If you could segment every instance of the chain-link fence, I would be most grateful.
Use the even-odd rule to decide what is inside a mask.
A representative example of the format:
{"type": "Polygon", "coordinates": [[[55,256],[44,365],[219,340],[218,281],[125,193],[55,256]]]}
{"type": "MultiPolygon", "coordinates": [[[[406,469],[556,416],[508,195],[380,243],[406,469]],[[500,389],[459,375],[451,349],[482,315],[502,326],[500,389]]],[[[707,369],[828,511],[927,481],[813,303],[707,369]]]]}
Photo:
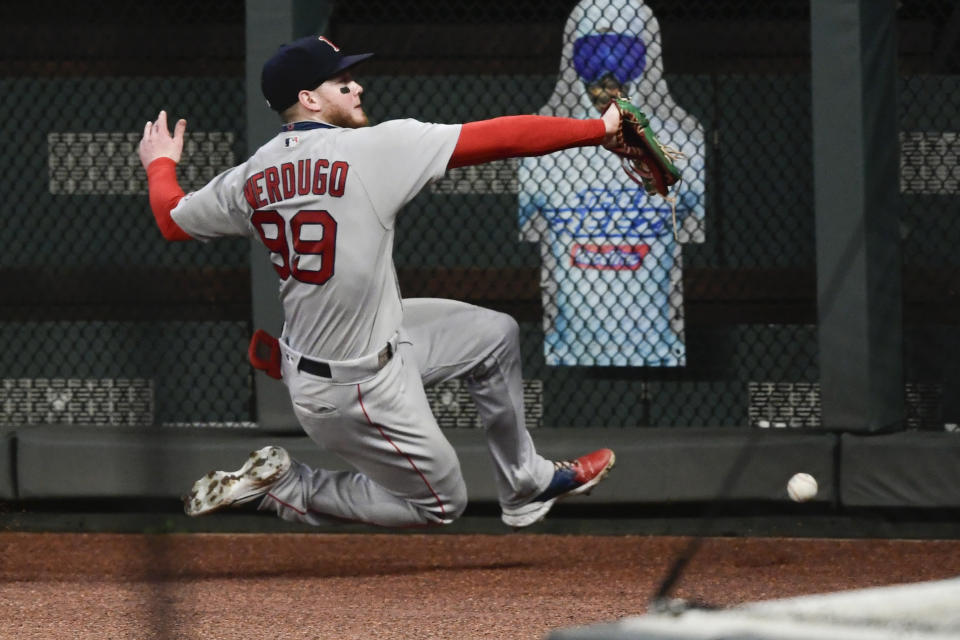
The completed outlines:
{"type": "Polygon", "coordinates": [[[903,278],[908,421],[915,426],[934,429],[955,429],[960,419],[960,410],[955,391],[960,383],[960,344],[957,334],[960,305],[960,260],[955,249],[960,239],[960,219],[956,218],[960,188],[960,8],[956,2],[937,0],[915,0],[901,3],[899,11],[899,46],[902,80],[899,90],[901,158],[900,190],[905,200],[901,228],[904,267],[903,278]]]}
{"type": "MultiPolygon", "coordinates": [[[[358,0],[333,3],[325,33],[346,51],[376,51],[376,57],[355,70],[372,123],[406,116],[426,121],[460,122],[525,112],[591,118],[604,98],[626,94],[649,115],[663,142],[685,154],[675,203],[646,195],[605,151],[589,148],[454,170],[415,199],[400,216],[395,254],[404,295],[452,297],[507,311],[520,320],[530,423],[545,426],[819,426],[812,138],[809,0],[489,0],[481,1],[358,0]]],[[[40,0],[3,5],[0,85],[7,124],[2,144],[4,251],[0,259],[4,295],[0,333],[4,422],[252,424],[257,417],[245,347],[251,331],[247,240],[167,244],[154,228],[135,147],[144,123],[160,108],[188,120],[188,149],[179,176],[187,190],[246,157],[243,1],[125,3],[105,0],[73,5],[40,0]]],[[[957,377],[955,220],[958,86],[960,14],[952,1],[915,0],[900,7],[902,159],[907,405],[914,426],[935,425],[950,412],[944,391],[957,377]]],[[[464,396],[454,384],[433,393],[434,409],[457,425],[464,396]]]]}
{"type": "Polygon", "coordinates": [[[422,283],[461,277],[456,294],[512,312],[522,322],[526,377],[541,389],[543,425],[669,426],[773,424],[817,424],[814,248],[811,185],[809,11],[806,2],[643,2],[636,0],[587,2],[406,3],[399,14],[388,1],[343,4],[332,14],[331,36],[347,50],[376,50],[379,56],[361,71],[369,113],[378,121],[403,116],[454,123],[520,112],[594,118],[609,95],[626,95],[651,116],[662,142],[684,153],[675,216],[668,200],[649,196],[621,170],[618,159],[602,149],[588,148],[452,171],[410,206],[398,225],[397,263],[414,287],[440,294],[422,283]],[[800,401],[774,411],[780,394],[800,401]]]}
{"type": "Polygon", "coordinates": [[[70,423],[91,424],[232,423],[251,421],[250,373],[244,357],[249,331],[248,241],[167,244],[156,229],[146,199],[146,180],[135,151],[146,120],[154,120],[160,107],[190,118],[181,181],[188,191],[241,159],[244,152],[244,11],[242,2],[128,3],[104,0],[73,4],[42,0],[3,3],[0,91],[6,125],[0,147],[5,207],[1,210],[4,244],[0,265],[4,296],[0,338],[3,408],[0,419],[5,424],[70,423]]]}

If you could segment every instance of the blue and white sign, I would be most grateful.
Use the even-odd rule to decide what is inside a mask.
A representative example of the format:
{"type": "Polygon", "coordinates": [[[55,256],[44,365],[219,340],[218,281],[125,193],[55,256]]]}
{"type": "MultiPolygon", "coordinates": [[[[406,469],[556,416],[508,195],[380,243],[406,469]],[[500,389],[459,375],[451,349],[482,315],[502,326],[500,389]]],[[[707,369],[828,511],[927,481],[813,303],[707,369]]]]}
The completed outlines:
{"type": "Polygon", "coordinates": [[[523,159],[518,170],[520,238],[540,244],[542,261],[541,284],[544,310],[545,358],[549,365],[684,367],[686,360],[683,314],[681,243],[704,241],[704,131],[698,121],[673,100],[663,76],[659,26],[651,10],[640,0],[581,0],[568,17],[556,88],[539,114],[580,118],[597,117],[613,95],[625,95],[647,115],[661,142],[681,151],[687,157],[677,163],[683,178],[672,192],[677,198],[677,233],[675,238],[670,204],[658,196],[648,196],[622,171],[619,157],[596,146],[570,149],[543,157],[523,159]]]}

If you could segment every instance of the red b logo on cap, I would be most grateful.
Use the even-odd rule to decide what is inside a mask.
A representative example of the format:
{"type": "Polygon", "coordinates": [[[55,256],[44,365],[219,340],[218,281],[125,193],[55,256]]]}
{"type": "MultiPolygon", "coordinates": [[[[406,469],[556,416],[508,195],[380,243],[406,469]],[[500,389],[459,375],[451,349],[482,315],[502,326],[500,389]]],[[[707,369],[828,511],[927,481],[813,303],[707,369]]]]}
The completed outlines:
{"type": "Polygon", "coordinates": [[[339,52],[340,48],[330,41],[330,40],[323,36],[318,36],[318,40],[324,42],[330,46],[336,51],[339,52]]]}

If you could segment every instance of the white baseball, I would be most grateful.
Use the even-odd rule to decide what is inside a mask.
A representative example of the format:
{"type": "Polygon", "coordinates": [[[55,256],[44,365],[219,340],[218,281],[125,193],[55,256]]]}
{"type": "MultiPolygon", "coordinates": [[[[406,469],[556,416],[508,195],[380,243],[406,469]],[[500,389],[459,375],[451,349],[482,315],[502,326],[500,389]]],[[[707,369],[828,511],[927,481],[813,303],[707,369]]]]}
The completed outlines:
{"type": "Polygon", "coordinates": [[[817,495],[818,491],[818,484],[815,478],[811,475],[807,473],[797,473],[789,479],[787,486],[787,491],[790,498],[796,502],[802,502],[809,501],[817,495]]]}

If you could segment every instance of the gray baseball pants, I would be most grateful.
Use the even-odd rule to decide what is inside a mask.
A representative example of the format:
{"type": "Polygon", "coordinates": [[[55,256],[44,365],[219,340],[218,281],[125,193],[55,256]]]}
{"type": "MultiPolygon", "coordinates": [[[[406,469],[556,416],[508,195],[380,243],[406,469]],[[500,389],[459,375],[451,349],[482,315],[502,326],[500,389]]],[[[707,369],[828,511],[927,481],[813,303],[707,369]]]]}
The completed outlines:
{"type": "Polygon", "coordinates": [[[333,519],[394,527],[452,523],[466,508],[467,492],[456,453],[440,429],[430,409],[424,387],[454,379],[463,379],[478,408],[492,462],[501,505],[518,506],[547,487],[553,475],[553,463],[538,455],[524,421],[518,324],[511,316],[457,301],[438,299],[406,299],[395,355],[381,370],[359,379],[326,379],[297,370],[297,355],[284,346],[282,376],[289,390],[295,414],[309,437],[322,448],[334,453],[356,468],[354,472],[313,469],[297,461],[260,502],[260,510],[274,510],[284,520],[328,525],[333,519]]]}

